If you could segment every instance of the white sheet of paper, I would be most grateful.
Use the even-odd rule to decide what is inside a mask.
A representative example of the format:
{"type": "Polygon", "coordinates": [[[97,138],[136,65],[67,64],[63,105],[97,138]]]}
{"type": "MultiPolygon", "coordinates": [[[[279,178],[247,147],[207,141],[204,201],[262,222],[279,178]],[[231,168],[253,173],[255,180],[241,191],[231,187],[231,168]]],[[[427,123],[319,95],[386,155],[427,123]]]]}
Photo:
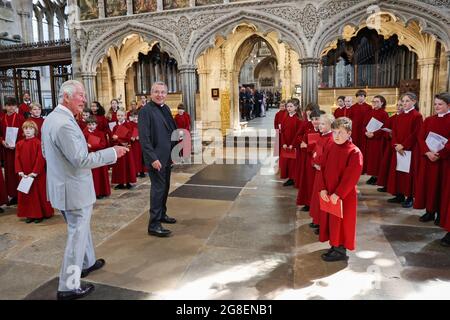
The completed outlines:
{"type": "Polygon", "coordinates": [[[366,130],[369,132],[375,132],[379,130],[383,125],[384,124],[375,118],[373,116],[367,125],[366,128],[366,130]]]}
{"type": "Polygon", "coordinates": [[[109,127],[111,132],[112,131],[114,127],[115,127],[117,123],[115,122],[109,122],[109,127]]]}
{"type": "Polygon", "coordinates": [[[440,135],[430,131],[425,141],[427,145],[430,150],[431,151],[436,153],[442,150],[445,146],[445,145],[448,141],[448,139],[440,135]]]}
{"type": "Polygon", "coordinates": [[[389,133],[393,131],[392,130],[388,128],[384,128],[380,129],[382,130],[389,133]]]}
{"type": "Polygon", "coordinates": [[[34,178],[30,177],[23,177],[20,182],[18,186],[17,190],[23,193],[28,194],[32,185],[34,181],[34,178]]]}
{"type": "Polygon", "coordinates": [[[411,162],[411,158],[412,152],[410,151],[403,151],[406,153],[402,156],[399,152],[396,152],[397,159],[397,163],[396,170],[399,171],[409,173],[410,171],[411,162]]]}
{"type": "Polygon", "coordinates": [[[13,127],[7,127],[6,130],[6,134],[5,141],[9,146],[14,147],[15,147],[18,133],[19,128],[13,127]]]}

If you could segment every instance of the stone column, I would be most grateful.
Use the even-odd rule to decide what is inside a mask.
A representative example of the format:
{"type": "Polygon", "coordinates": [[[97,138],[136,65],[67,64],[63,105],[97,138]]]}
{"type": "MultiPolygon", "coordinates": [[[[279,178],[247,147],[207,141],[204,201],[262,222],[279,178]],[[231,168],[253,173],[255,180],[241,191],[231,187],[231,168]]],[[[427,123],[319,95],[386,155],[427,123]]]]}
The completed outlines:
{"type": "Polygon", "coordinates": [[[133,0],[127,0],[127,15],[132,15],[133,13],[133,0]]]}
{"type": "Polygon", "coordinates": [[[122,106],[126,106],[125,95],[125,75],[120,74],[118,75],[113,75],[112,78],[114,82],[114,98],[118,99],[122,104],[122,106]]]}
{"type": "Polygon", "coordinates": [[[433,101],[434,76],[437,59],[433,57],[434,58],[426,58],[418,59],[419,72],[420,86],[420,90],[419,105],[420,111],[424,117],[432,115],[433,101]]]}
{"type": "Polygon", "coordinates": [[[96,73],[83,72],[81,75],[85,88],[87,102],[89,107],[91,102],[96,100],[95,83],[95,79],[96,73]]]}
{"type": "Polygon", "coordinates": [[[200,92],[200,99],[201,121],[205,122],[207,118],[207,116],[209,96],[208,91],[209,93],[208,82],[208,75],[211,71],[207,69],[199,69],[198,72],[199,76],[200,92]]]}
{"type": "Polygon", "coordinates": [[[58,17],[59,36],[60,39],[64,39],[66,38],[65,33],[64,25],[65,23],[64,17],[58,17]]]}
{"type": "Polygon", "coordinates": [[[298,60],[301,65],[301,69],[302,75],[301,79],[302,85],[302,108],[305,108],[308,103],[313,102],[318,103],[318,85],[319,81],[318,76],[318,68],[320,60],[319,58],[303,58],[298,60]]]}
{"type": "Polygon", "coordinates": [[[448,51],[446,52],[447,58],[447,92],[450,92],[450,51],[448,51]]]}
{"type": "Polygon", "coordinates": [[[196,113],[195,106],[196,84],[196,65],[181,65],[179,67],[181,78],[181,89],[183,96],[183,102],[185,106],[186,110],[189,114],[192,122],[191,127],[194,128],[195,117],[196,113]]]}
{"type": "Polygon", "coordinates": [[[163,9],[163,0],[157,0],[157,11],[162,11],[163,9]]]}
{"type": "Polygon", "coordinates": [[[46,14],[48,26],[48,37],[49,41],[53,41],[55,39],[54,34],[54,18],[50,11],[47,13],[46,14]]]}
{"type": "Polygon", "coordinates": [[[98,2],[99,14],[99,18],[102,19],[100,18],[105,18],[105,0],[99,0],[98,2]]]}
{"type": "Polygon", "coordinates": [[[43,19],[41,14],[37,15],[36,16],[37,21],[38,35],[38,40],[39,42],[44,41],[43,26],[43,19]]]}

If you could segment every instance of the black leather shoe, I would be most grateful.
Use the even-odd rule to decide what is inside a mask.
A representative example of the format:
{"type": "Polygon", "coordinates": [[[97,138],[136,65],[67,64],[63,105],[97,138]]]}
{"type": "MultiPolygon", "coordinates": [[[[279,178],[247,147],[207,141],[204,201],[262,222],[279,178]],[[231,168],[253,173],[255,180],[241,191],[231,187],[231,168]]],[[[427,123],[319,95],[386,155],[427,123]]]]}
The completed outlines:
{"type": "Polygon", "coordinates": [[[318,224],[314,224],[312,221],[309,225],[310,228],[317,228],[320,226],[318,224]]]}
{"type": "Polygon", "coordinates": [[[403,203],[402,201],[402,207],[405,208],[411,208],[413,205],[413,199],[412,197],[408,197],[403,203]]]}
{"type": "Polygon", "coordinates": [[[313,232],[315,233],[313,234],[319,235],[320,233],[320,228],[318,227],[316,228],[315,228],[313,232]]]}
{"type": "Polygon", "coordinates": [[[90,267],[86,269],[83,269],[81,274],[81,278],[87,277],[89,274],[89,273],[102,268],[105,264],[106,263],[104,259],[97,259],[93,266],[90,267]]]}
{"type": "Polygon", "coordinates": [[[440,240],[440,244],[445,247],[450,247],[450,232],[449,232],[440,240]]]}
{"type": "Polygon", "coordinates": [[[160,221],[160,222],[170,224],[174,224],[178,221],[174,218],[170,217],[166,215],[166,216],[163,217],[160,221]]]}
{"type": "Polygon", "coordinates": [[[86,296],[92,292],[93,292],[95,288],[93,284],[88,284],[84,285],[81,285],[80,288],[70,291],[58,291],[57,294],[57,300],[70,300],[79,299],[86,296]]]}
{"type": "Polygon", "coordinates": [[[140,178],[142,178],[146,177],[145,173],[143,172],[142,171],[139,175],[140,178]]]}
{"type": "Polygon", "coordinates": [[[376,189],[378,190],[376,191],[381,192],[387,192],[387,188],[385,187],[381,187],[376,189]]]}
{"type": "Polygon", "coordinates": [[[294,185],[294,180],[290,179],[288,179],[284,184],[283,182],[283,186],[290,186],[294,185]]]}
{"type": "Polygon", "coordinates": [[[367,182],[366,180],[366,184],[371,185],[376,185],[377,179],[377,177],[372,176],[367,182]]]}
{"type": "Polygon", "coordinates": [[[17,199],[18,198],[14,197],[12,198],[11,198],[7,204],[7,206],[17,205],[17,199]]]}
{"type": "Polygon", "coordinates": [[[427,222],[431,221],[435,219],[435,214],[433,213],[426,212],[426,213],[422,215],[419,219],[419,221],[423,222],[427,222]]]}
{"type": "Polygon", "coordinates": [[[126,188],[128,189],[132,189],[135,187],[129,183],[127,183],[126,188]]]}
{"type": "Polygon", "coordinates": [[[434,223],[436,226],[440,226],[440,215],[441,214],[437,213],[436,218],[434,222],[434,223]]]}
{"type": "Polygon", "coordinates": [[[310,207],[305,205],[305,206],[301,208],[301,211],[306,212],[308,212],[310,209],[310,207]]]}
{"type": "Polygon", "coordinates": [[[0,213],[4,213],[4,209],[2,208],[0,208],[0,213]]]}
{"type": "Polygon", "coordinates": [[[114,188],[114,190],[119,190],[127,188],[122,184],[118,184],[120,185],[116,185],[114,188]]]}
{"type": "Polygon", "coordinates": [[[321,255],[322,259],[327,262],[342,261],[346,261],[348,258],[348,256],[339,252],[337,250],[333,250],[329,252],[321,255]]]}
{"type": "Polygon", "coordinates": [[[162,227],[163,226],[157,226],[159,227],[149,228],[148,230],[148,234],[153,236],[162,237],[168,237],[171,235],[171,231],[162,227]]]}
{"type": "Polygon", "coordinates": [[[392,203],[403,203],[405,201],[405,197],[402,195],[398,195],[393,198],[387,200],[387,202],[392,203]]]}

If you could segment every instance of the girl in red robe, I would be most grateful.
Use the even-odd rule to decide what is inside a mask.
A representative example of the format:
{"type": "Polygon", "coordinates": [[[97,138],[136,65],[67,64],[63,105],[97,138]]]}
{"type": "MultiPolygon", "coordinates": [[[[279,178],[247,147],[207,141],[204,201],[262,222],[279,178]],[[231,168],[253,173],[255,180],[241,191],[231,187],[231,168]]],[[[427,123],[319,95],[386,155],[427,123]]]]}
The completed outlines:
{"type": "Polygon", "coordinates": [[[329,241],[331,247],[328,252],[322,255],[323,261],[335,261],[349,259],[346,254],[346,250],[354,250],[356,246],[356,224],[357,200],[356,185],[362,172],[363,158],[361,151],[349,139],[352,131],[352,121],[344,116],[336,120],[332,125],[334,144],[331,145],[324,156],[323,165],[323,169],[319,171],[319,185],[321,190],[320,195],[323,200],[335,204],[340,198],[343,203],[343,219],[332,214],[328,214],[320,220],[320,227],[319,240],[322,242],[329,241]]]}
{"type": "Polygon", "coordinates": [[[191,130],[191,120],[189,114],[186,112],[183,104],[179,104],[177,108],[178,110],[178,114],[174,116],[174,119],[178,129],[184,129],[190,132],[191,130]]]}
{"type": "Polygon", "coordinates": [[[450,101],[445,101],[450,95],[445,93],[436,95],[434,101],[434,106],[436,114],[425,119],[420,131],[418,141],[420,158],[416,176],[414,195],[414,209],[426,209],[426,212],[420,217],[419,221],[426,222],[435,220],[435,224],[439,226],[440,220],[440,208],[442,192],[441,186],[444,175],[444,163],[450,154],[450,149],[446,149],[442,144],[442,150],[432,149],[427,145],[426,140],[430,132],[437,134],[450,141],[450,110],[449,112],[450,101]]]}
{"type": "Polygon", "coordinates": [[[46,184],[45,161],[42,154],[41,142],[35,135],[38,129],[36,124],[32,121],[25,121],[22,126],[25,137],[25,139],[18,141],[16,146],[15,163],[16,173],[21,177],[33,177],[34,180],[28,193],[18,192],[18,208],[17,213],[18,217],[26,217],[26,223],[34,222],[39,224],[45,218],[49,218],[53,216],[54,212],[52,207],[46,196],[46,184]]]}
{"type": "Polygon", "coordinates": [[[422,116],[415,108],[417,98],[415,94],[411,92],[407,92],[402,96],[403,108],[403,112],[397,116],[392,126],[392,147],[394,148],[391,163],[387,191],[396,196],[387,201],[391,203],[401,203],[403,208],[409,208],[413,206],[414,178],[416,172],[419,155],[418,144],[418,136],[423,121],[422,116]],[[408,173],[396,170],[397,164],[397,153],[403,154],[405,150],[411,152],[411,161],[408,173]]]}
{"type": "Polygon", "coordinates": [[[337,104],[338,106],[334,112],[334,116],[336,119],[340,117],[349,117],[350,119],[350,113],[352,102],[352,97],[348,97],[347,102],[346,104],[345,100],[346,102],[346,97],[344,96],[339,96],[337,99],[337,104]]]}
{"type": "Polygon", "coordinates": [[[281,125],[283,120],[287,115],[288,114],[286,110],[286,101],[282,100],[280,103],[279,107],[279,111],[275,114],[274,123],[274,128],[276,131],[276,139],[274,149],[274,154],[275,156],[279,156],[281,151],[280,136],[281,125]]]}
{"type": "Polygon", "coordinates": [[[379,168],[381,160],[380,156],[383,152],[383,143],[384,131],[380,129],[374,132],[367,132],[366,127],[372,118],[377,120],[384,124],[389,120],[389,116],[385,110],[386,104],[386,99],[380,95],[376,95],[373,99],[373,107],[367,114],[364,125],[366,140],[365,145],[364,164],[363,173],[366,173],[372,177],[365,183],[372,185],[376,185],[379,168]]]}
{"type": "Polygon", "coordinates": [[[30,120],[32,121],[36,124],[38,129],[37,128],[36,136],[39,140],[41,136],[41,130],[44,120],[45,119],[41,116],[42,112],[42,108],[40,104],[36,102],[32,102],[30,106],[30,117],[26,120],[30,120]]]}
{"type": "Polygon", "coordinates": [[[107,139],[108,145],[110,145],[111,138],[112,136],[108,120],[105,115],[105,110],[101,104],[97,101],[93,101],[90,108],[92,113],[96,118],[97,124],[97,129],[105,134],[105,138],[107,139]]]}
{"type": "MultiPolygon", "coordinates": [[[[133,187],[130,183],[136,183],[136,170],[134,157],[132,152],[127,152],[126,155],[118,159],[116,163],[112,167],[112,183],[117,185],[114,189],[130,189],[133,187]]],[[[112,137],[113,143],[116,145],[120,145],[130,147],[133,130],[132,126],[126,120],[126,113],[122,110],[117,110],[117,119],[118,117],[117,125],[113,128],[112,137]]]]}
{"type": "MultiPolygon", "coordinates": [[[[83,132],[87,142],[89,152],[93,152],[104,149],[108,147],[104,132],[103,132],[98,129],[96,117],[92,116],[87,119],[87,125],[83,132]]],[[[97,199],[101,199],[110,195],[111,193],[111,187],[109,179],[108,166],[103,166],[91,170],[97,199]]]]}
{"type": "Polygon", "coordinates": [[[136,173],[137,171],[138,176],[142,178],[145,177],[145,172],[147,171],[145,167],[143,162],[142,151],[141,145],[139,141],[138,122],[138,111],[136,110],[131,113],[129,119],[130,119],[129,124],[132,129],[131,146],[130,152],[132,152],[135,163],[136,173]]]}
{"type": "Polygon", "coordinates": [[[16,143],[23,138],[22,125],[25,121],[22,115],[17,113],[17,104],[15,98],[11,97],[6,99],[5,105],[6,107],[6,112],[1,123],[1,135],[0,140],[2,143],[4,151],[5,175],[5,180],[8,197],[10,198],[8,205],[17,204],[17,188],[20,180],[15,170],[15,146],[8,145],[5,140],[8,127],[18,128],[16,143]]]}
{"type": "Polygon", "coordinates": [[[110,108],[106,116],[109,122],[118,122],[117,113],[119,109],[119,103],[117,99],[112,99],[110,103],[110,108]]]}
{"type": "Polygon", "coordinates": [[[313,221],[308,225],[312,228],[315,228],[315,233],[319,235],[320,215],[321,212],[319,204],[319,192],[321,191],[320,187],[319,178],[320,170],[322,170],[324,155],[332,144],[334,144],[331,128],[332,123],[335,121],[335,117],[329,114],[320,115],[319,128],[321,135],[315,147],[312,158],[312,164],[315,170],[315,174],[310,206],[310,215],[313,221]]]}
{"type": "Polygon", "coordinates": [[[303,157],[305,158],[304,166],[299,177],[299,181],[297,182],[299,187],[296,203],[298,206],[303,205],[305,206],[300,211],[309,211],[315,175],[315,169],[312,162],[313,157],[313,153],[315,148],[316,143],[312,143],[310,140],[313,135],[320,135],[319,129],[320,117],[320,112],[317,108],[311,112],[309,116],[311,120],[311,127],[307,129],[304,135],[303,134],[302,144],[305,145],[303,157]]]}
{"type": "Polygon", "coordinates": [[[350,118],[352,121],[352,142],[362,151],[364,156],[365,142],[365,132],[366,132],[364,124],[365,118],[367,114],[372,108],[370,105],[365,102],[367,94],[365,90],[358,90],[355,95],[358,102],[351,106],[351,111],[350,118]]]}
{"type": "Polygon", "coordinates": [[[403,112],[403,105],[401,99],[397,101],[397,113],[388,118],[384,125],[382,129],[383,133],[383,152],[382,159],[379,166],[379,170],[377,176],[377,185],[380,186],[377,190],[379,192],[386,192],[389,176],[390,165],[392,160],[393,150],[391,141],[392,139],[392,125],[398,115],[403,112]]]}
{"type": "MultiPolygon", "coordinates": [[[[284,150],[290,150],[294,149],[296,133],[301,123],[296,111],[296,106],[292,100],[289,100],[286,105],[287,110],[288,114],[282,122],[280,135],[281,137],[281,145],[284,150]]],[[[282,185],[287,186],[294,185],[296,159],[282,157],[280,154],[279,164],[280,170],[280,178],[283,179],[288,178],[288,180],[282,185]]]]}

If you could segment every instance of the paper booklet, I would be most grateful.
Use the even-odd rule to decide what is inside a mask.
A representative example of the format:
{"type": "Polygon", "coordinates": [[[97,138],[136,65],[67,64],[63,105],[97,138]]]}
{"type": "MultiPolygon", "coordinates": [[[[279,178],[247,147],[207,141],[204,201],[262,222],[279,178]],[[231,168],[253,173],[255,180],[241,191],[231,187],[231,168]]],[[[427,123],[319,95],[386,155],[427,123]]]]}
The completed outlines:
{"type": "Polygon", "coordinates": [[[28,194],[32,185],[34,181],[34,178],[30,177],[22,177],[22,178],[17,188],[17,190],[23,193],[28,194]]]}
{"type": "Polygon", "coordinates": [[[427,146],[428,146],[429,150],[436,153],[444,149],[445,145],[448,141],[448,139],[438,134],[431,131],[430,131],[425,141],[427,146]]]}
{"type": "Polygon", "coordinates": [[[366,127],[366,130],[369,132],[375,132],[382,128],[383,124],[383,123],[376,119],[377,118],[372,117],[366,127]]]}
{"type": "Polygon", "coordinates": [[[115,122],[109,122],[109,128],[112,133],[113,128],[115,127],[117,123],[115,122]]]}
{"type": "Polygon", "coordinates": [[[15,127],[7,127],[6,129],[6,133],[5,142],[11,147],[15,147],[18,133],[19,128],[15,127]]]}
{"type": "Polygon", "coordinates": [[[341,199],[338,199],[337,203],[335,204],[334,205],[330,199],[328,202],[324,201],[320,195],[319,191],[320,210],[327,212],[338,217],[339,218],[343,218],[343,203],[341,199]]]}
{"type": "Polygon", "coordinates": [[[403,172],[408,173],[410,172],[411,160],[412,151],[403,151],[406,153],[402,156],[399,152],[396,152],[397,159],[397,163],[396,170],[399,171],[403,172]]]}

